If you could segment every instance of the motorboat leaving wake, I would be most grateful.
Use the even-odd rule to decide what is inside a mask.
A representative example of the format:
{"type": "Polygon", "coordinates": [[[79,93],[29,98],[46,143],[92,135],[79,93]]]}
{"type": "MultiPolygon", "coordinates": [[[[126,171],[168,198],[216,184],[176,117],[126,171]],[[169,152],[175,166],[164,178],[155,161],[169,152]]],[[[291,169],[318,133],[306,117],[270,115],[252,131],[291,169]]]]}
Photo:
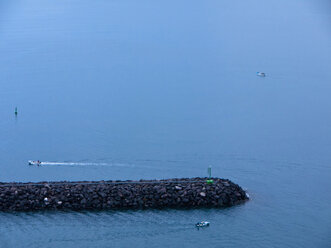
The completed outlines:
{"type": "Polygon", "coordinates": [[[29,160],[28,159],[28,164],[31,165],[41,166],[42,165],[48,165],[53,166],[51,165],[60,166],[102,166],[121,167],[136,167],[132,164],[120,163],[104,163],[86,162],[52,162],[46,161],[42,162],[38,160],[37,161],[29,160]]]}
{"type": "Polygon", "coordinates": [[[39,166],[43,163],[39,161],[40,160],[36,161],[29,160],[28,163],[30,165],[35,165],[39,166]]]}

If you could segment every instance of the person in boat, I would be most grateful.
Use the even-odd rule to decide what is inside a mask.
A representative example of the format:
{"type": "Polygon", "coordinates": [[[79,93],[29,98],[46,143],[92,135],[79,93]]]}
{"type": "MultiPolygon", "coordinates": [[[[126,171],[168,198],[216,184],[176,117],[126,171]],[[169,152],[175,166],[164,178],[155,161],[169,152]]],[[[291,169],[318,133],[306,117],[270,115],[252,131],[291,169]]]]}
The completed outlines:
{"type": "Polygon", "coordinates": [[[196,225],[196,227],[200,228],[198,227],[204,227],[209,226],[209,222],[205,221],[200,221],[202,222],[198,222],[196,225]]]}

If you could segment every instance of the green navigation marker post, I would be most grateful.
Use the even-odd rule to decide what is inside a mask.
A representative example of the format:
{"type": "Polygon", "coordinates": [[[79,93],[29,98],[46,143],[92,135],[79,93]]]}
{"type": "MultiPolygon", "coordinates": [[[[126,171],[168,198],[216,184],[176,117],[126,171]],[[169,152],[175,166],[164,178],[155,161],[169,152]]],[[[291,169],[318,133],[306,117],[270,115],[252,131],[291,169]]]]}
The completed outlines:
{"type": "Polygon", "coordinates": [[[211,166],[209,166],[208,169],[208,176],[210,180],[211,177],[211,166]]]}
{"type": "Polygon", "coordinates": [[[208,183],[206,184],[212,184],[213,182],[213,180],[211,178],[211,166],[209,166],[208,169],[208,178],[206,182],[208,183]]]}
{"type": "Polygon", "coordinates": [[[15,115],[19,114],[18,113],[17,107],[15,107],[15,115]]]}

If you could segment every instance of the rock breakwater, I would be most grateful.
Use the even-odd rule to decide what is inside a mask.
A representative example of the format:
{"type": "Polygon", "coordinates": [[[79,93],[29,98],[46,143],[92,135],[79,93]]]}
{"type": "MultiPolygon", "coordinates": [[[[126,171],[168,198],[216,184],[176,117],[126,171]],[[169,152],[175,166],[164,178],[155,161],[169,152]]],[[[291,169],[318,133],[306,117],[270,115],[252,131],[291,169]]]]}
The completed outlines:
{"type": "Polygon", "coordinates": [[[125,181],[92,181],[70,182],[50,182],[28,183],[0,183],[0,211],[16,211],[49,210],[77,210],[130,209],[167,208],[188,208],[211,207],[228,207],[242,203],[248,199],[245,191],[238,185],[226,179],[214,178],[212,185],[206,182],[207,178],[183,178],[179,179],[155,180],[125,181]]]}

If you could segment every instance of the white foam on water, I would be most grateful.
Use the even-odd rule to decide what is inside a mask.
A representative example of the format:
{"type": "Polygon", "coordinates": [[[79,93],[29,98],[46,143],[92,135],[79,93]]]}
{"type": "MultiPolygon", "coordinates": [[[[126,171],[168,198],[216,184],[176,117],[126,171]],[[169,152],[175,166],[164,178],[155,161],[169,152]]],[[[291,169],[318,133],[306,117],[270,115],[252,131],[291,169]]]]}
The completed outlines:
{"type": "Polygon", "coordinates": [[[132,164],[118,163],[103,163],[85,162],[56,162],[44,161],[46,162],[41,162],[40,165],[49,165],[66,166],[103,166],[120,167],[136,167],[132,164]]]}

